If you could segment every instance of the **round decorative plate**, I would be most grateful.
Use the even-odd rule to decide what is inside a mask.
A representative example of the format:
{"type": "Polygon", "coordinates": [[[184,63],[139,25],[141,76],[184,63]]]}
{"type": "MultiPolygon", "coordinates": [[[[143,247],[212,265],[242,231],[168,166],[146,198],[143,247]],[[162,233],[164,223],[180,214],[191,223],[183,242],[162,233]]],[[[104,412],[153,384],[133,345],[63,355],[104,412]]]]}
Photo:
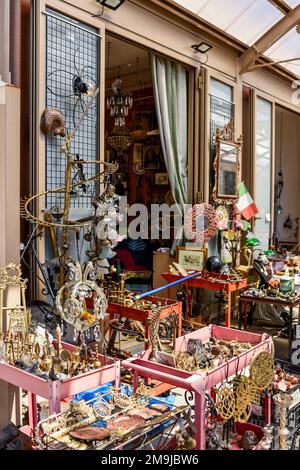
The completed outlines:
{"type": "Polygon", "coordinates": [[[108,431],[118,431],[118,429],[121,429],[125,431],[129,431],[141,425],[144,421],[144,419],[140,417],[134,416],[121,416],[116,418],[115,418],[108,422],[107,427],[108,431]]]}
{"type": "Polygon", "coordinates": [[[89,427],[85,427],[72,431],[70,431],[69,435],[73,438],[84,441],[94,441],[98,440],[99,441],[107,438],[110,437],[110,432],[108,429],[99,427],[87,426],[89,427]]]}
{"type": "Polygon", "coordinates": [[[159,416],[162,414],[158,411],[145,407],[143,408],[142,408],[131,410],[127,413],[128,416],[133,417],[137,416],[138,417],[145,419],[145,420],[159,416]]]}
{"type": "Polygon", "coordinates": [[[218,222],[216,212],[213,206],[205,203],[195,205],[190,209],[189,209],[185,218],[185,222],[184,229],[187,239],[197,242],[201,246],[214,237],[218,228],[218,222]]]}
{"type": "Polygon", "coordinates": [[[158,403],[155,403],[149,406],[149,408],[153,410],[157,411],[163,414],[169,411],[169,407],[167,405],[158,403]]]}
{"type": "Polygon", "coordinates": [[[221,205],[216,208],[216,213],[218,228],[220,230],[226,230],[228,227],[229,219],[229,215],[227,210],[225,206],[223,205],[221,205]]]}
{"type": "Polygon", "coordinates": [[[275,365],[273,357],[268,351],[262,351],[255,355],[250,364],[250,375],[251,379],[259,391],[263,391],[265,389],[271,384],[273,377],[275,369],[275,365]]]}
{"type": "Polygon", "coordinates": [[[133,164],[133,170],[136,175],[140,176],[144,174],[145,174],[145,170],[143,168],[142,163],[135,163],[137,164],[133,164]]]}

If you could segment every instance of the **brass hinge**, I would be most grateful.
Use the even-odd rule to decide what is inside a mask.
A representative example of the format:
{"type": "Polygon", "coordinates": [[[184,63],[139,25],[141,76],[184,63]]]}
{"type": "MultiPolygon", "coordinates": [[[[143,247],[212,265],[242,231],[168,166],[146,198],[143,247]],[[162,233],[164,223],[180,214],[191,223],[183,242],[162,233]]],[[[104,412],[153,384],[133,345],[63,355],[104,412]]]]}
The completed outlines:
{"type": "Polygon", "coordinates": [[[198,77],[197,84],[197,88],[198,90],[202,90],[204,86],[204,78],[202,74],[201,73],[198,77]]]}

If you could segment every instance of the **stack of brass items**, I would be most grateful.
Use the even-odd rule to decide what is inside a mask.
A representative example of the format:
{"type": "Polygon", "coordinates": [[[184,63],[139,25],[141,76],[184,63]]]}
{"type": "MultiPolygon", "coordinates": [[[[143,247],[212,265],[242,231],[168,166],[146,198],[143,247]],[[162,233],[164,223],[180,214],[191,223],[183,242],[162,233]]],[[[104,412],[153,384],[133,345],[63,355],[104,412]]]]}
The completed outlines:
{"type": "Polygon", "coordinates": [[[7,333],[1,338],[4,345],[4,353],[2,360],[7,363],[39,376],[46,379],[49,378],[55,380],[59,378],[63,379],[79,375],[86,372],[100,368],[103,365],[98,352],[97,344],[94,351],[84,345],[76,348],[73,351],[63,348],[61,342],[61,331],[59,325],[56,330],[56,342],[52,344],[52,339],[46,330],[38,326],[35,332],[32,330],[27,332],[15,334],[7,333]]]}
{"type": "Polygon", "coordinates": [[[278,300],[282,301],[291,302],[295,301],[299,299],[299,294],[296,292],[298,291],[281,292],[279,288],[274,288],[270,287],[266,288],[261,288],[259,289],[255,287],[250,287],[245,292],[244,290],[243,295],[253,297],[257,297],[262,298],[268,300],[278,300]]]}
{"type": "Polygon", "coordinates": [[[133,293],[125,288],[125,280],[126,276],[121,273],[119,282],[113,281],[108,275],[106,280],[102,282],[102,287],[110,303],[117,303],[125,306],[130,306],[134,303],[132,299],[133,293]]]}
{"type": "Polygon", "coordinates": [[[207,343],[203,344],[198,339],[199,345],[195,350],[190,350],[189,343],[186,351],[181,351],[176,354],[175,359],[176,367],[189,372],[194,372],[199,371],[199,372],[212,370],[225,362],[239,355],[253,346],[249,343],[245,343],[236,341],[228,341],[221,339],[212,338],[207,343]]]}

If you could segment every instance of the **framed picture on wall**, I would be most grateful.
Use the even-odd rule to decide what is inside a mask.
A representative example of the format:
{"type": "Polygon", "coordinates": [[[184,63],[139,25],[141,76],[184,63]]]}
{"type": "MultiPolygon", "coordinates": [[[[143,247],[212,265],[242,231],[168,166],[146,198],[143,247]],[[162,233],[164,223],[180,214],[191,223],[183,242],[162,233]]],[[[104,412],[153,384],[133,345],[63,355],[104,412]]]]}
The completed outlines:
{"type": "Polygon", "coordinates": [[[154,113],[151,111],[137,111],[132,113],[133,125],[134,129],[141,129],[145,131],[150,131],[153,129],[154,123],[154,113]]]}
{"type": "Polygon", "coordinates": [[[146,170],[154,170],[159,169],[160,153],[160,146],[158,145],[149,145],[144,147],[143,158],[143,168],[146,170]]]}
{"type": "Polygon", "coordinates": [[[177,253],[177,262],[186,270],[199,271],[199,272],[203,270],[207,259],[207,248],[190,247],[176,247],[177,253]]]}
{"type": "Polygon", "coordinates": [[[125,180],[125,174],[121,172],[120,173],[116,173],[115,176],[116,177],[116,181],[121,182],[125,180]]]}
{"type": "Polygon", "coordinates": [[[168,175],[167,173],[156,173],[155,176],[155,184],[158,185],[168,185],[169,182],[168,175]]]}
{"type": "Polygon", "coordinates": [[[144,145],[140,143],[134,143],[133,152],[133,163],[142,163],[143,161],[143,155],[144,145]]]}

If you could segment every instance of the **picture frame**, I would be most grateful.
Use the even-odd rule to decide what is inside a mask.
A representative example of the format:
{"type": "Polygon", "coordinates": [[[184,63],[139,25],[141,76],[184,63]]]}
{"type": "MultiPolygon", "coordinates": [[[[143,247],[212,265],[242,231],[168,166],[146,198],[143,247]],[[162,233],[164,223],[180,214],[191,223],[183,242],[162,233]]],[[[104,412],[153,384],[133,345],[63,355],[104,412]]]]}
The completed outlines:
{"type": "Polygon", "coordinates": [[[176,248],[177,256],[177,263],[181,265],[183,269],[193,271],[201,271],[204,269],[207,258],[207,254],[208,252],[207,248],[191,247],[184,247],[180,246],[176,248]]]}
{"type": "Polygon", "coordinates": [[[125,180],[125,176],[124,173],[120,172],[121,173],[117,173],[115,174],[116,180],[116,181],[121,182],[125,180]]]}
{"type": "Polygon", "coordinates": [[[143,131],[147,131],[147,132],[152,130],[154,125],[154,115],[153,111],[134,111],[132,114],[133,128],[136,129],[142,129],[143,131]]]}
{"type": "Polygon", "coordinates": [[[159,168],[160,156],[160,146],[158,145],[149,145],[144,147],[143,156],[143,168],[146,170],[158,170],[159,168]]]}
{"type": "Polygon", "coordinates": [[[142,163],[143,161],[144,144],[138,143],[134,143],[133,150],[133,163],[142,163]]]}
{"type": "Polygon", "coordinates": [[[158,363],[170,367],[176,368],[176,361],[175,356],[174,354],[163,351],[155,351],[155,358],[158,363]]]}
{"type": "Polygon", "coordinates": [[[169,183],[168,173],[156,173],[155,176],[155,184],[158,185],[168,185],[169,183]]]}

